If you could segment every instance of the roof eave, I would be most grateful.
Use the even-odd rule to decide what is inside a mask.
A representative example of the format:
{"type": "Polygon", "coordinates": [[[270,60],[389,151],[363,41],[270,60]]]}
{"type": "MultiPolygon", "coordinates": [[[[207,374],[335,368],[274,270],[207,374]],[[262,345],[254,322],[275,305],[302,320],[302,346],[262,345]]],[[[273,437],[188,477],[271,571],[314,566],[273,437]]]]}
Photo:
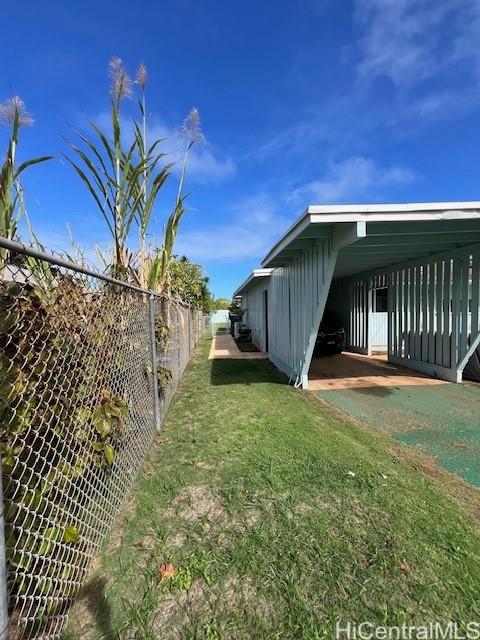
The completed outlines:
{"type": "Polygon", "coordinates": [[[272,265],[275,258],[293,242],[301,232],[305,230],[310,224],[324,224],[358,222],[382,222],[451,220],[475,218],[480,215],[480,201],[461,202],[411,203],[399,204],[342,205],[310,205],[272,248],[262,261],[262,266],[266,267],[272,265]]]}
{"type": "Polygon", "coordinates": [[[272,268],[262,268],[258,269],[254,269],[253,271],[239,287],[235,291],[233,294],[233,298],[242,296],[251,288],[251,284],[255,281],[266,278],[270,277],[270,276],[274,269],[272,268]]]}

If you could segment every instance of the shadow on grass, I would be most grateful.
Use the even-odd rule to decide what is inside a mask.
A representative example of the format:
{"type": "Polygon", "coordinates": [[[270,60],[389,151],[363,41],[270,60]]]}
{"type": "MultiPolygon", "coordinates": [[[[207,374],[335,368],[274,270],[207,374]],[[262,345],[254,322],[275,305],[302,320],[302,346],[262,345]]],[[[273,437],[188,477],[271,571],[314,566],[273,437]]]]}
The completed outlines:
{"type": "Polygon", "coordinates": [[[220,385],[226,385],[243,384],[247,385],[261,383],[287,384],[287,378],[282,374],[267,360],[217,359],[211,361],[211,384],[215,386],[220,385]]]}
{"type": "Polygon", "coordinates": [[[83,605],[88,609],[89,617],[95,622],[95,626],[100,632],[102,638],[116,638],[115,631],[112,626],[112,612],[111,607],[106,596],[106,589],[107,581],[105,577],[99,576],[92,578],[81,590],[78,596],[78,602],[83,605]]]}

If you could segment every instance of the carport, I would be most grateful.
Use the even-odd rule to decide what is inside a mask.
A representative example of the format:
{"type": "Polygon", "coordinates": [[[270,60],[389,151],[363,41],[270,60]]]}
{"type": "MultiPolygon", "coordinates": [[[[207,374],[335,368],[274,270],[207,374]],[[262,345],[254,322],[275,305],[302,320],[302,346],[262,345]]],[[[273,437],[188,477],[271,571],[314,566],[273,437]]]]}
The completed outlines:
{"type": "Polygon", "coordinates": [[[426,220],[411,219],[357,223],[357,239],[339,251],[325,308],[333,307],[342,317],[347,334],[347,348],[351,351],[369,355],[378,351],[386,351],[388,361],[434,377],[460,383],[465,366],[480,343],[479,320],[479,293],[480,233],[478,218],[464,220],[454,211],[426,220]]]}
{"type": "Polygon", "coordinates": [[[313,358],[310,366],[309,377],[309,389],[313,391],[326,391],[365,390],[369,389],[381,391],[390,387],[400,388],[407,386],[418,386],[418,387],[443,385],[447,384],[446,382],[388,362],[386,356],[382,354],[374,354],[370,356],[345,351],[343,354],[313,358]]]}
{"type": "Polygon", "coordinates": [[[234,295],[245,296],[242,305],[248,307],[248,315],[262,318],[268,338],[268,354],[273,363],[286,372],[296,385],[308,388],[310,368],[315,341],[325,309],[334,308],[340,315],[347,334],[347,349],[365,356],[385,349],[387,361],[439,379],[460,382],[464,369],[480,342],[479,309],[480,275],[480,203],[474,202],[386,205],[310,206],[265,257],[262,266],[273,270],[262,281],[262,296],[257,293],[250,280],[248,292],[240,287],[234,295]]]}

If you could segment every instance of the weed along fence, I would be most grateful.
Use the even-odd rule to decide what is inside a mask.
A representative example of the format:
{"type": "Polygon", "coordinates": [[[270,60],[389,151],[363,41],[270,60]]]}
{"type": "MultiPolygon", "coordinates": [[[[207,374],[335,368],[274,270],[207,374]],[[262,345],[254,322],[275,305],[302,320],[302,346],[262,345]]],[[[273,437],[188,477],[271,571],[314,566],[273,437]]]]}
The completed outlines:
{"type": "Polygon", "coordinates": [[[101,544],[116,517],[149,448],[203,328],[203,312],[0,237],[1,442],[5,539],[0,538],[0,571],[5,575],[5,559],[8,580],[1,579],[0,608],[2,639],[8,624],[12,637],[51,639],[59,637],[72,603],[101,544]],[[4,611],[8,595],[8,619],[4,611]]]}

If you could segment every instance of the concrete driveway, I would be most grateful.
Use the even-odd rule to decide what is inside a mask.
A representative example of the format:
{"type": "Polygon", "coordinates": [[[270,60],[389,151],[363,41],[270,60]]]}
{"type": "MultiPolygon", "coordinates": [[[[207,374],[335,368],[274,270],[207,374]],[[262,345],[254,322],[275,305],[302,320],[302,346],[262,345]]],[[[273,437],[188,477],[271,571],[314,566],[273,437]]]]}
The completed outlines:
{"type": "Polygon", "coordinates": [[[310,386],[311,390],[329,403],[354,417],[388,433],[398,440],[433,456],[441,466],[459,475],[472,484],[480,487],[480,384],[474,383],[453,384],[435,380],[389,364],[381,356],[373,359],[352,354],[342,354],[338,356],[319,358],[312,363],[310,377],[314,378],[310,386]]]}

